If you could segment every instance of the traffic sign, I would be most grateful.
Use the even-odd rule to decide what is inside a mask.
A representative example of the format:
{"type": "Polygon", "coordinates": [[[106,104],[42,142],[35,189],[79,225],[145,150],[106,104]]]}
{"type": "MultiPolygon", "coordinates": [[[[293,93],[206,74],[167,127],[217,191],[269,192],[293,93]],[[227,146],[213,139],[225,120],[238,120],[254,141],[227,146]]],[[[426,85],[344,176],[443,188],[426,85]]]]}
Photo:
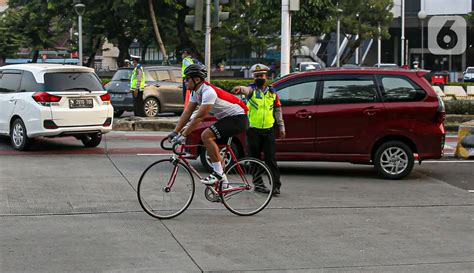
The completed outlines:
{"type": "Polygon", "coordinates": [[[428,23],[428,48],[431,53],[435,55],[459,55],[464,53],[467,45],[467,25],[465,19],[460,16],[433,16],[428,23]]]}

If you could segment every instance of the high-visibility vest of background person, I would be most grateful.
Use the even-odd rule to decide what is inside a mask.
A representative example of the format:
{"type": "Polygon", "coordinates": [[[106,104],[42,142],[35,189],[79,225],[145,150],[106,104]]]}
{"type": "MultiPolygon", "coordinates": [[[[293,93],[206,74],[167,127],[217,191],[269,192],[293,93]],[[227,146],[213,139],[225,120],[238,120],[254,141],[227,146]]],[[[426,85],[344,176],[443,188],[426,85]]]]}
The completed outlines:
{"type": "Polygon", "coordinates": [[[190,95],[190,91],[186,89],[185,78],[184,72],[186,68],[190,65],[195,64],[201,64],[201,63],[192,57],[192,50],[188,48],[184,48],[186,49],[181,50],[182,64],[182,91],[185,104],[184,103],[184,108],[186,108],[187,104],[188,104],[190,95]]]}
{"type": "MultiPolygon", "coordinates": [[[[285,137],[285,128],[281,108],[281,104],[278,95],[270,85],[267,85],[268,73],[270,69],[266,65],[260,64],[256,64],[251,67],[250,71],[254,78],[254,82],[248,86],[238,86],[233,88],[232,93],[237,94],[242,94],[246,96],[247,102],[249,122],[250,127],[247,131],[247,141],[249,156],[260,159],[263,151],[264,156],[264,160],[271,170],[275,180],[275,184],[274,195],[280,194],[280,189],[281,185],[279,172],[275,157],[276,145],[274,128],[278,127],[280,139],[285,137]]],[[[269,189],[264,186],[258,188],[257,181],[253,181],[256,186],[256,190],[268,193],[269,189]]]]}
{"type": "Polygon", "coordinates": [[[140,63],[140,56],[131,55],[133,62],[134,68],[131,75],[130,82],[130,92],[132,92],[133,96],[134,112],[135,116],[139,116],[144,117],[145,115],[144,111],[143,94],[144,89],[145,85],[145,75],[143,66],[140,63]]]}

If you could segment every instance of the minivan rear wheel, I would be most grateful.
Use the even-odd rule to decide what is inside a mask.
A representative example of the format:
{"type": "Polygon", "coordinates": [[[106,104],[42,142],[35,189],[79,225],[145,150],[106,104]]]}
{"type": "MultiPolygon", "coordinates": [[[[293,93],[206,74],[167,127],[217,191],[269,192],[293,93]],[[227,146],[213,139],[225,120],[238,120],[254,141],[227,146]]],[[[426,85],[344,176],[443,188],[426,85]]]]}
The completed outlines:
{"type": "Polygon", "coordinates": [[[114,108],[114,117],[120,117],[124,112],[124,110],[115,110],[114,108]]]}
{"type": "Polygon", "coordinates": [[[101,133],[91,133],[93,134],[88,134],[81,136],[81,140],[84,146],[89,147],[96,147],[101,143],[102,135],[101,133]]]}
{"type": "Polygon", "coordinates": [[[10,137],[12,146],[16,149],[21,151],[26,150],[28,149],[30,142],[31,144],[31,139],[27,136],[27,132],[26,127],[21,119],[17,118],[18,119],[15,119],[12,125],[10,132],[10,137]]]}
{"type": "Polygon", "coordinates": [[[413,168],[414,164],[414,158],[412,149],[404,143],[399,141],[389,141],[384,143],[376,150],[374,160],[374,166],[379,175],[383,178],[392,180],[401,179],[410,174],[413,168]]]}
{"type": "MultiPolygon", "coordinates": [[[[214,170],[213,169],[211,161],[206,149],[203,145],[202,148],[200,152],[200,158],[201,164],[205,167],[208,172],[212,172],[214,170]]],[[[220,149],[220,153],[224,160],[224,162],[225,166],[223,166],[224,170],[225,170],[234,163],[234,162],[229,152],[224,157],[223,153],[226,147],[222,147],[218,149],[220,149]]],[[[238,160],[240,157],[239,150],[237,146],[233,141],[231,144],[231,148],[235,155],[238,160]]]]}

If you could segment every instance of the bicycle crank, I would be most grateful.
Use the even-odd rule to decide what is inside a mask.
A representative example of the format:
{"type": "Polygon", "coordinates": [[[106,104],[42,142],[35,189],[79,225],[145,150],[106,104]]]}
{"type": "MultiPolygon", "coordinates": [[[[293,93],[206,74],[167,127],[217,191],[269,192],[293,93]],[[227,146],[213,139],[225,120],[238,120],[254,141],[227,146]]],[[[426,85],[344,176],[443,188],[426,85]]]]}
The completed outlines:
{"type": "Polygon", "coordinates": [[[204,192],[205,197],[208,201],[213,202],[220,202],[220,196],[214,191],[215,190],[209,187],[206,187],[206,188],[204,192]]]}

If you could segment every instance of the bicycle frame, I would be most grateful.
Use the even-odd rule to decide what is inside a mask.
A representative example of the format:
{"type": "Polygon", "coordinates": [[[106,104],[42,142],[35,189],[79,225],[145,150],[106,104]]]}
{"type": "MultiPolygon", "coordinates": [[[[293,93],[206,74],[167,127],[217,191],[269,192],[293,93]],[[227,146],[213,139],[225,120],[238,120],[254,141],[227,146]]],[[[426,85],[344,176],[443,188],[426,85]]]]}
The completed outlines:
{"type": "MultiPolygon", "coordinates": [[[[184,144],[180,146],[179,151],[175,151],[175,148],[173,148],[173,152],[172,161],[174,165],[173,171],[169,181],[165,189],[166,192],[169,192],[174,183],[177,174],[178,166],[178,162],[182,162],[184,165],[190,169],[192,174],[193,174],[201,180],[204,178],[201,175],[189,162],[186,158],[186,153],[184,152],[186,148],[200,147],[204,145],[188,145],[184,144]]],[[[223,194],[245,189],[250,189],[250,185],[243,173],[241,166],[237,163],[237,169],[242,180],[245,184],[245,186],[239,187],[235,187],[231,189],[227,189],[220,191],[218,182],[212,186],[206,186],[212,190],[214,194],[218,195],[222,193],[223,194]]],[[[229,153],[235,165],[238,161],[232,149],[231,150],[232,137],[230,137],[227,143],[218,145],[219,148],[225,148],[223,155],[224,156],[229,153]]]]}

